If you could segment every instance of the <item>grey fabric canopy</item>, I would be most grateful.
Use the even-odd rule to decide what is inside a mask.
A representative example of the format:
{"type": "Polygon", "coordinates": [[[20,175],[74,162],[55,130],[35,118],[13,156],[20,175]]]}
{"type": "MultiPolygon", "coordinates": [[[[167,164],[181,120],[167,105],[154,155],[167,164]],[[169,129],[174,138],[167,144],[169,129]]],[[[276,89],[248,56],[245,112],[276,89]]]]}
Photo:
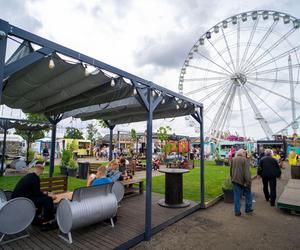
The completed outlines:
{"type": "MultiPolygon", "coordinates": [[[[131,81],[127,82],[121,77],[113,79],[115,84],[111,84],[112,78],[99,69],[87,75],[85,71],[87,69],[80,63],[71,63],[64,60],[56,54],[52,54],[52,56],[46,56],[15,73],[6,79],[3,91],[1,102],[12,108],[21,109],[25,112],[36,113],[42,113],[49,116],[54,115],[64,114],[64,118],[71,116],[81,118],[82,120],[97,119],[109,120],[111,124],[116,124],[142,121],[147,119],[147,111],[142,104],[141,96],[134,94],[134,88],[139,88],[140,94],[146,94],[147,89],[140,83],[134,86],[131,81]],[[49,60],[53,60],[54,64],[54,68],[49,68],[49,60]]],[[[182,116],[194,113],[194,105],[188,102],[177,102],[174,97],[165,93],[164,104],[160,103],[152,115],[154,119],[182,116]]],[[[23,42],[7,62],[8,64],[25,57],[33,51],[29,42],[23,42]]],[[[158,91],[154,99],[163,93],[158,91]]]]}
{"type": "MultiPolygon", "coordinates": [[[[112,124],[118,124],[135,122],[144,121],[147,119],[147,110],[143,106],[139,100],[138,96],[134,97],[130,97],[120,100],[109,103],[105,103],[100,105],[95,105],[87,107],[74,110],[70,112],[65,113],[64,118],[71,116],[83,119],[81,120],[99,119],[108,120],[112,124]]],[[[165,104],[160,103],[153,113],[153,119],[156,119],[182,116],[192,114],[194,111],[194,106],[190,104],[178,104],[174,98],[170,97],[165,97],[165,104]]]]}

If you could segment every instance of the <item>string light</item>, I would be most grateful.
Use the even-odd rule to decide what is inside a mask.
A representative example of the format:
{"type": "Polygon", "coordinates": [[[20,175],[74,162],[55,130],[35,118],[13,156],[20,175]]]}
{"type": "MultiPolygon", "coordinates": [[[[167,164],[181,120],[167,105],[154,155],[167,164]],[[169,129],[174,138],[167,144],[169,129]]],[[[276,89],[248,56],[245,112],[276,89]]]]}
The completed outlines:
{"type": "Polygon", "coordinates": [[[161,103],[164,104],[165,104],[165,98],[163,98],[161,103]]]}
{"type": "Polygon", "coordinates": [[[115,82],[114,78],[112,78],[111,83],[111,87],[114,87],[116,83],[115,82]]]}
{"type": "Polygon", "coordinates": [[[55,66],[55,64],[52,58],[49,60],[49,66],[48,64],[49,69],[53,69],[55,66]]]}
{"type": "Polygon", "coordinates": [[[176,106],[177,111],[180,107],[177,103],[176,106]]]}
{"type": "Polygon", "coordinates": [[[89,76],[90,72],[88,71],[87,64],[84,65],[85,69],[85,76],[89,76]]]}
{"type": "Polygon", "coordinates": [[[137,95],[137,91],[136,88],[134,88],[133,93],[133,95],[137,95]]]}

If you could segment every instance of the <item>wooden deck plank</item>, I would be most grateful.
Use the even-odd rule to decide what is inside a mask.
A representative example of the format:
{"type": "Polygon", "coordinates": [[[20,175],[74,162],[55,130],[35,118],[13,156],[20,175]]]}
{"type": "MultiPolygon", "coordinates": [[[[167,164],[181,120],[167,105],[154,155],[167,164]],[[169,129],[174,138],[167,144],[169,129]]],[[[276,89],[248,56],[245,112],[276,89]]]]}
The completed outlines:
{"type": "MultiPolygon", "coordinates": [[[[26,249],[38,249],[36,248],[45,249],[113,249],[143,234],[144,233],[145,209],[145,194],[142,194],[125,199],[121,202],[121,206],[118,210],[118,220],[113,229],[109,223],[101,222],[87,227],[72,231],[73,244],[70,245],[58,237],[58,231],[56,230],[49,232],[40,232],[39,228],[35,227],[30,227],[29,230],[32,236],[0,247],[0,249],[15,249],[21,246],[26,249]]],[[[190,207],[178,209],[171,209],[162,207],[157,204],[159,199],[163,198],[163,195],[153,193],[152,198],[152,227],[156,227],[165,222],[196,205],[196,203],[192,202],[190,207]]]]}

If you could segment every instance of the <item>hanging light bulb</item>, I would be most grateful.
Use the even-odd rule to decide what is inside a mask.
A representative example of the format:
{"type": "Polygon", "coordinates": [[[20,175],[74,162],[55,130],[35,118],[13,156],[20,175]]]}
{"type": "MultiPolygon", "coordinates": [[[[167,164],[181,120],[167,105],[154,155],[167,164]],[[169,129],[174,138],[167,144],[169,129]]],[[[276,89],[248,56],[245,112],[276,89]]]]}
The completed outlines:
{"type": "Polygon", "coordinates": [[[133,95],[137,95],[137,91],[136,88],[134,88],[133,93],[133,95]]]}
{"type": "Polygon", "coordinates": [[[49,66],[48,64],[49,69],[53,69],[55,66],[55,64],[52,58],[49,60],[49,66]]]}
{"type": "Polygon", "coordinates": [[[156,93],[153,89],[152,94],[152,96],[155,97],[156,93]]]}
{"type": "Polygon", "coordinates": [[[176,104],[176,109],[178,110],[180,108],[179,104],[176,104]]]}
{"type": "Polygon", "coordinates": [[[185,102],[184,106],[185,110],[187,108],[187,104],[185,102]]]}
{"type": "Polygon", "coordinates": [[[181,98],[180,100],[179,98],[178,103],[181,104],[182,102],[181,98]]]}
{"type": "Polygon", "coordinates": [[[115,86],[115,82],[114,78],[112,78],[111,83],[111,87],[114,87],[115,86]]]}
{"type": "Polygon", "coordinates": [[[87,68],[87,64],[84,65],[85,69],[85,76],[89,76],[90,73],[87,68]]]}
{"type": "Polygon", "coordinates": [[[164,104],[165,102],[165,98],[163,98],[161,103],[164,104]]]}

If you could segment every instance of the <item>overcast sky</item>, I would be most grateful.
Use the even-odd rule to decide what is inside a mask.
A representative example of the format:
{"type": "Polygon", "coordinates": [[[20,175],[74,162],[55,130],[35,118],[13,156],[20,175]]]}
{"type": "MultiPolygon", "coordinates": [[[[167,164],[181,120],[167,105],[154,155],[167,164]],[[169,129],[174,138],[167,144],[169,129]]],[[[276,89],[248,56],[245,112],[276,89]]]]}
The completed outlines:
{"type": "MultiPolygon", "coordinates": [[[[25,1],[19,0],[0,0],[0,17],[10,23],[58,43],[93,57],[168,88],[177,92],[178,80],[181,67],[190,49],[200,36],[215,24],[228,17],[241,12],[257,9],[263,9],[276,10],[300,17],[300,0],[253,0],[249,1],[217,0],[203,1],[191,0],[160,0],[155,1],[137,0],[133,1],[127,0],[88,1],[78,0],[29,0],[25,1]]],[[[194,134],[193,128],[187,129],[182,118],[175,122],[171,120],[155,123],[154,130],[160,125],[173,125],[173,132],[180,134],[194,134]]],[[[146,128],[138,126],[140,131],[146,128]]],[[[131,127],[137,127],[134,123],[131,127]]]]}

